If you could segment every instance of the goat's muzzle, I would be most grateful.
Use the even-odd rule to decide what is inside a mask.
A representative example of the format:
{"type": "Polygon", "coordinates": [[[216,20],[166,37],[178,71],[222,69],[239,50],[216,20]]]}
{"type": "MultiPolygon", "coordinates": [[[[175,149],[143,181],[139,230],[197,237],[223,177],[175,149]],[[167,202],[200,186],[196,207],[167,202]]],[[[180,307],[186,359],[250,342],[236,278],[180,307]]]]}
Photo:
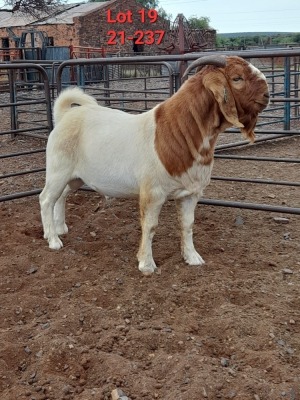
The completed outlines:
{"type": "Polygon", "coordinates": [[[270,96],[268,92],[266,93],[265,93],[261,99],[255,100],[255,103],[259,105],[260,105],[259,110],[259,112],[263,111],[269,104],[270,100],[270,96]]]}

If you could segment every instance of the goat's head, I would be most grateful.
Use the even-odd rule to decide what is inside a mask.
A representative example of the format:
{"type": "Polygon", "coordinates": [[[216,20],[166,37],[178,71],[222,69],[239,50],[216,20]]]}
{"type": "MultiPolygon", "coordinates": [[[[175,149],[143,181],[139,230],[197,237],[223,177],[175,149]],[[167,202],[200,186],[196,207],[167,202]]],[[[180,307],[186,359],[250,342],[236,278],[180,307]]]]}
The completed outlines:
{"type": "Polygon", "coordinates": [[[269,104],[269,92],[266,79],[262,72],[242,58],[235,56],[224,57],[223,55],[216,57],[212,57],[210,63],[209,59],[202,60],[209,57],[204,57],[194,61],[187,69],[183,78],[188,74],[191,69],[196,68],[198,73],[202,75],[202,81],[205,88],[212,93],[219,106],[221,112],[227,121],[237,128],[240,128],[242,133],[252,142],[255,138],[254,129],[258,118],[258,114],[264,110],[269,104]]]}

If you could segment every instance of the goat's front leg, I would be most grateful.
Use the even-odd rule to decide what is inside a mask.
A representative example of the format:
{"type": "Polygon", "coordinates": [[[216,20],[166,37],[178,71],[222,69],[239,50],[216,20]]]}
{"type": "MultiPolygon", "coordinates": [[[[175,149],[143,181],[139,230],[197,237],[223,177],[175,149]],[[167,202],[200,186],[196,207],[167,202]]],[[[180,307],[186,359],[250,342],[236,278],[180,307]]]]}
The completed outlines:
{"type": "Polygon", "coordinates": [[[145,191],[140,193],[140,213],[141,219],[142,235],[139,249],[137,257],[139,262],[139,270],[145,275],[149,275],[153,273],[157,268],[155,263],[153,259],[152,250],[152,242],[155,232],[155,230],[158,224],[158,219],[160,211],[165,199],[159,196],[155,196],[149,192],[145,191]]]}
{"type": "Polygon", "coordinates": [[[183,198],[176,200],[176,203],[179,221],[181,226],[181,247],[182,255],[185,261],[190,265],[203,265],[204,261],[198,252],[195,250],[193,240],[193,229],[195,208],[197,204],[198,200],[198,196],[188,196],[183,198]]]}

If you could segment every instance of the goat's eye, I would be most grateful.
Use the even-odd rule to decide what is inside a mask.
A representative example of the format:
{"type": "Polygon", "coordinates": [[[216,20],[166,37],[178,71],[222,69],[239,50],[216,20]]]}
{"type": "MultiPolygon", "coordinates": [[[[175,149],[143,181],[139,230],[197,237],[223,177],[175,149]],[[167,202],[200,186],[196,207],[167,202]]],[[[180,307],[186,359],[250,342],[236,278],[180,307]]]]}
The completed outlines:
{"type": "Polygon", "coordinates": [[[232,79],[234,80],[232,81],[237,82],[243,80],[243,78],[239,76],[232,79]]]}

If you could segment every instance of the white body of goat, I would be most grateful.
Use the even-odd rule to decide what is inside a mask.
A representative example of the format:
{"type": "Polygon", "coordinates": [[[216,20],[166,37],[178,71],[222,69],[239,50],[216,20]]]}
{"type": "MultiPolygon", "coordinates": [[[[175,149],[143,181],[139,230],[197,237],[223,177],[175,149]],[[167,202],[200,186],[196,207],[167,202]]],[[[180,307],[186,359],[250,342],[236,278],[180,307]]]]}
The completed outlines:
{"type": "MultiPolygon", "coordinates": [[[[249,133],[237,115],[228,116],[216,100],[214,92],[210,90],[209,100],[206,106],[215,117],[207,117],[208,110],[203,109],[205,117],[200,114],[194,115],[199,107],[196,103],[191,110],[189,102],[195,102],[187,86],[193,78],[190,78],[175,95],[146,113],[135,115],[97,105],[97,101],[78,88],[67,89],[61,93],[54,105],[54,119],[55,127],[49,137],[47,147],[46,184],[40,196],[41,213],[45,238],[47,238],[51,249],[59,249],[63,246],[59,235],[67,233],[68,229],[65,223],[65,199],[70,190],[78,189],[83,183],[105,196],[114,197],[139,197],[142,232],[142,237],[138,254],[139,270],[145,274],[152,274],[156,268],[152,253],[152,241],[162,205],[169,198],[175,198],[181,225],[183,258],[189,265],[200,265],[205,263],[194,247],[192,231],[195,207],[209,181],[213,164],[213,152],[217,135],[228,127],[234,125],[241,128],[251,137],[253,125],[253,116],[249,133]],[[193,122],[197,127],[199,139],[193,137],[196,133],[193,122]],[[171,127],[173,120],[177,120],[176,126],[171,127]],[[188,121],[192,114],[194,122],[188,121]],[[72,107],[72,103],[78,104],[78,107],[72,107]],[[206,118],[211,122],[207,123],[202,118],[206,118]]],[[[252,72],[264,87],[259,96],[264,96],[267,91],[265,81],[258,70],[254,71],[252,66],[252,72]]],[[[257,115],[266,105],[266,100],[255,111],[257,115]]],[[[244,118],[250,117],[246,112],[244,118]]]]}

